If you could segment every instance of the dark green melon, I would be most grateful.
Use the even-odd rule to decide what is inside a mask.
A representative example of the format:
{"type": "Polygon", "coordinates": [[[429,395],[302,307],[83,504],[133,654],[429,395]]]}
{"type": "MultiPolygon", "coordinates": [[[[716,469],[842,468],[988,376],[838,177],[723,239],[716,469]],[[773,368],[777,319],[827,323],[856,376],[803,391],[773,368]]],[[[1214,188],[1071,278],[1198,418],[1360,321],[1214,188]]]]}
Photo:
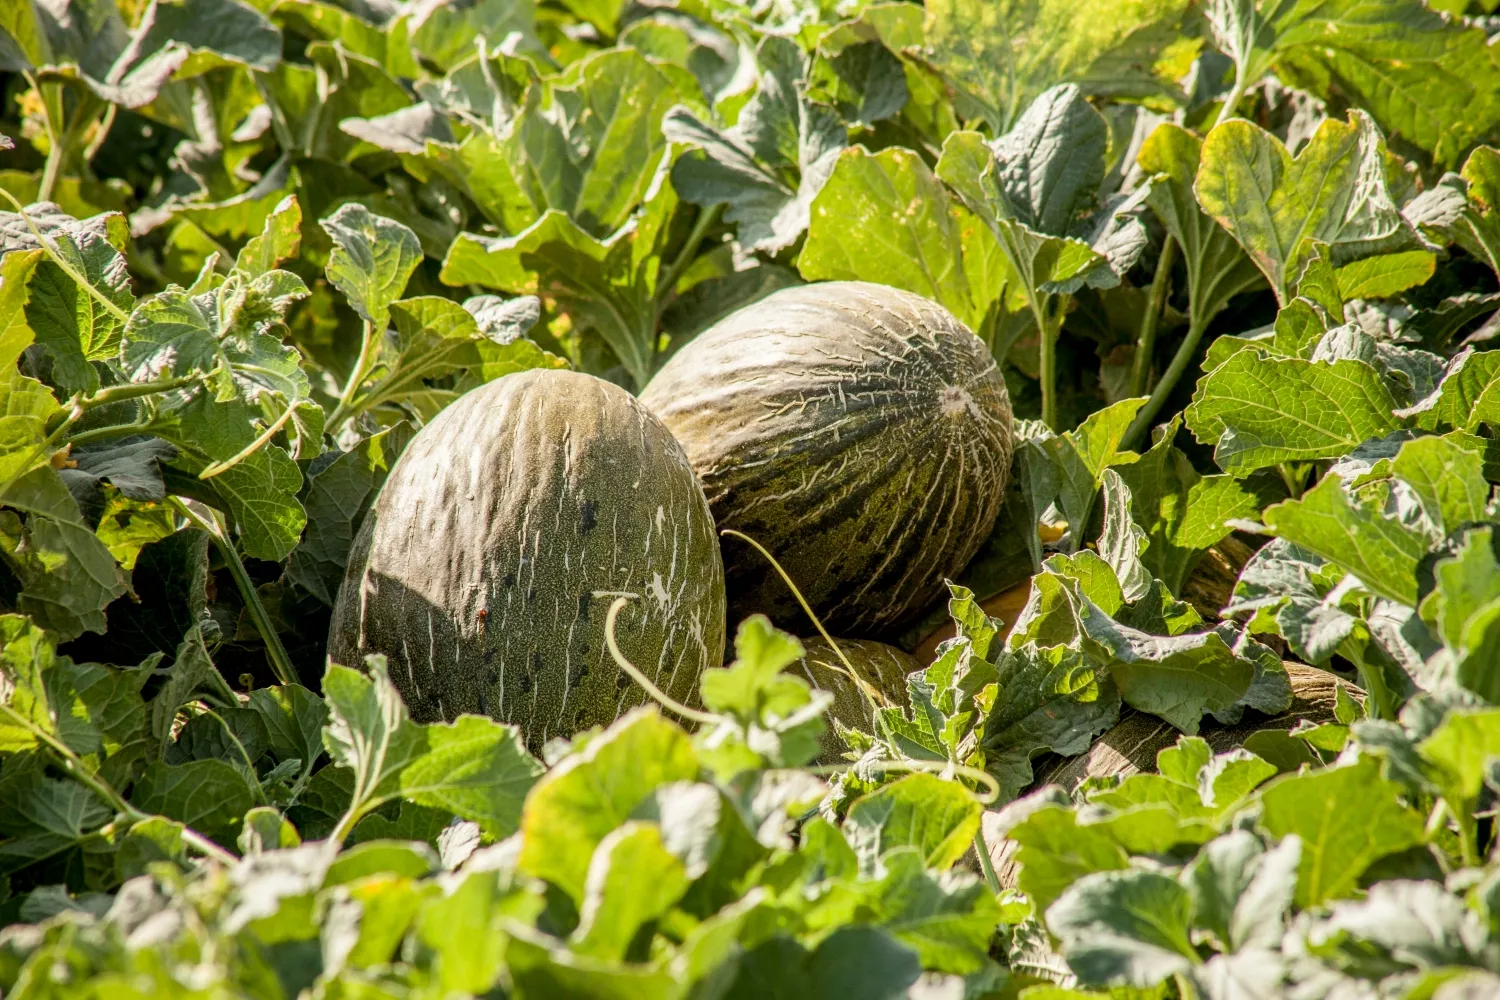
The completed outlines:
{"type": "MultiPolygon", "coordinates": [[[[876,637],[893,635],[941,597],[944,578],[958,574],[990,533],[1003,500],[1012,450],[1011,409],[1002,375],[983,342],[941,306],[912,293],[862,282],[834,282],[783,289],[727,317],[681,349],[649,383],[641,398],[677,436],[698,472],[719,528],[737,528],[776,555],[831,632],[876,637]]],[[[739,541],[725,539],[724,551],[730,618],[764,612],[784,628],[805,633],[809,628],[790,593],[761,556],[739,541]]]]}
{"type": "Polygon", "coordinates": [[[722,664],[726,620],[722,568],[712,517],[686,455],[664,426],[628,392],[592,376],[567,371],[539,370],[509,375],[464,394],[418,433],[393,468],[357,538],[330,627],[329,655],[336,663],[357,664],[366,653],[385,654],[393,681],[417,721],[451,719],[461,713],[481,713],[522,726],[529,746],[609,720],[642,700],[643,691],[616,667],[605,646],[603,624],[614,592],[639,594],[619,615],[616,634],[624,653],[664,690],[681,701],[695,700],[701,670],[722,664]]]}
{"type": "MultiPolygon", "coordinates": [[[[790,670],[816,688],[833,694],[834,700],[828,711],[830,717],[847,726],[872,735],[877,732],[872,702],[850,676],[843,661],[825,639],[819,638],[803,639],[804,657],[790,670]]],[[[837,639],[838,647],[858,676],[869,683],[894,706],[903,707],[908,704],[906,677],[911,672],[921,670],[922,666],[915,658],[900,649],[874,641],[837,639]]],[[[822,763],[838,762],[847,748],[830,723],[821,738],[823,752],[818,760],[822,763]]]]}

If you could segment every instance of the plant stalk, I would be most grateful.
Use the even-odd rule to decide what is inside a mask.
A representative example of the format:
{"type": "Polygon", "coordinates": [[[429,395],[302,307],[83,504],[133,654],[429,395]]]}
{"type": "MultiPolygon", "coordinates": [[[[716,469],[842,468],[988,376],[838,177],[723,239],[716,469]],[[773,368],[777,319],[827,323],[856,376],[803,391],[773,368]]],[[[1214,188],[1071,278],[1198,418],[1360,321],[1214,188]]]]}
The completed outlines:
{"type": "Polygon", "coordinates": [[[659,280],[657,286],[657,301],[662,301],[671,295],[678,279],[695,258],[697,249],[711,227],[718,221],[723,205],[716,204],[705,208],[700,208],[689,236],[674,259],[659,280]]]}
{"type": "Polygon", "coordinates": [[[1143,442],[1147,433],[1179,381],[1193,357],[1207,325],[1207,321],[1195,321],[1190,327],[1168,366],[1121,440],[1120,450],[1133,450],[1143,442]]]}
{"type": "Polygon", "coordinates": [[[325,429],[328,434],[336,433],[341,423],[355,414],[354,401],[373,364],[372,354],[377,336],[372,322],[366,319],[363,323],[361,348],[353,370],[335,409],[326,422],[325,429]]]}
{"type": "Polygon", "coordinates": [[[1134,397],[1144,394],[1147,388],[1158,330],[1170,284],[1170,277],[1176,258],[1177,246],[1174,237],[1167,235],[1158,260],[1146,307],[1143,314],[1129,382],[1128,395],[1134,397]]]}
{"type": "Polygon", "coordinates": [[[281,685],[298,684],[297,673],[277,633],[233,542],[229,537],[221,515],[216,511],[211,511],[211,519],[201,516],[185,503],[174,497],[174,505],[192,522],[211,536],[220,550],[245,602],[248,613],[265,642],[272,669],[281,685]]]}
{"type": "Polygon", "coordinates": [[[985,879],[992,893],[997,895],[1002,891],[982,830],[976,832],[974,839],[974,847],[978,856],[981,869],[985,879]]]}
{"type": "Polygon", "coordinates": [[[1034,312],[1039,326],[1040,379],[1041,387],[1041,419],[1048,428],[1055,432],[1060,432],[1057,401],[1056,347],[1061,324],[1060,319],[1061,308],[1053,305],[1054,296],[1048,296],[1034,312]]]}

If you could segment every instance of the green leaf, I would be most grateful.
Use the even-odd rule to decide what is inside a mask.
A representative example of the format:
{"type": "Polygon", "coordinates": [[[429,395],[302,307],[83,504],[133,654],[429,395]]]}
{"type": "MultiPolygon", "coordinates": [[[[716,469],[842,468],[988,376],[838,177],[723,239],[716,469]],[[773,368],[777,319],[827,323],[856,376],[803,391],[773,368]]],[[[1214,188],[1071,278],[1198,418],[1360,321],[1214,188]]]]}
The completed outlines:
{"type": "Polygon", "coordinates": [[[58,737],[81,752],[95,752],[99,747],[99,733],[88,717],[86,705],[77,697],[64,671],[59,668],[53,641],[25,615],[7,614],[0,617],[0,699],[0,751],[16,752],[39,746],[44,740],[37,735],[58,737]]]}
{"type": "Polygon", "coordinates": [[[331,717],[323,732],[323,742],[334,763],[352,769],[355,779],[347,824],[385,801],[401,797],[476,821],[492,836],[503,837],[516,829],[521,802],[542,768],[525,751],[517,729],[476,716],[461,716],[452,724],[417,725],[409,722],[404,705],[386,673],[383,658],[370,657],[370,676],[330,663],[322,684],[331,717]]]}
{"type": "Polygon", "coordinates": [[[724,218],[737,225],[741,245],[773,254],[792,244],[808,226],[812,202],[830,176],[847,140],[847,130],[835,111],[806,98],[807,59],[792,40],[772,35],[761,40],[755,59],[761,70],[756,93],[740,112],[738,123],[727,129],[715,128],[681,105],[670,110],[662,125],[667,140],[693,147],[673,164],[672,183],[684,200],[707,207],[721,202],[729,206],[724,218]]]}
{"type": "Polygon", "coordinates": [[[519,335],[525,331],[517,323],[501,324],[494,335],[482,329],[473,313],[449,299],[433,296],[421,296],[392,303],[391,313],[396,333],[383,341],[374,372],[375,383],[357,397],[353,412],[360,412],[379,405],[398,404],[431,391],[426,383],[467,369],[475,382],[486,381],[511,372],[540,367],[564,367],[565,363],[519,335]]]}
{"type": "Polygon", "coordinates": [[[1432,522],[1446,535],[1465,524],[1487,519],[1490,489],[1483,476],[1482,441],[1467,434],[1454,433],[1440,437],[1432,436],[1416,438],[1403,444],[1390,466],[1391,472],[1415,492],[1432,522]]]}
{"type": "Polygon", "coordinates": [[[1269,851],[1264,850],[1257,836],[1247,830],[1233,830],[1205,845],[1183,874],[1183,881],[1192,896],[1194,925],[1213,933],[1225,952],[1251,948],[1278,948],[1294,895],[1302,846],[1300,838],[1291,835],[1269,851]]]}
{"type": "Polygon", "coordinates": [[[1358,490],[1346,489],[1340,476],[1331,472],[1298,500],[1291,500],[1266,508],[1262,518],[1274,534],[1321,556],[1352,572],[1373,592],[1414,607],[1418,598],[1417,568],[1433,540],[1419,519],[1420,509],[1392,515],[1386,507],[1392,490],[1389,483],[1375,483],[1358,490]]]}
{"type": "Polygon", "coordinates": [[[1434,731],[1417,745],[1417,753],[1442,776],[1438,783],[1451,808],[1461,807],[1471,814],[1484,786],[1490,762],[1500,755],[1500,709],[1469,709],[1449,713],[1434,731]]]}
{"type": "Polygon", "coordinates": [[[45,464],[14,480],[0,499],[10,511],[0,511],[0,545],[21,588],[15,606],[64,639],[71,639],[87,631],[105,632],[106,624],[103,610],[127,588],[111,553],[84,520],[76,502],[56,470],[45,464]],[[26,514],[24,526],[15,512],[26,514]]]}
{"type": "Polygon", "coordinates": [[[1429,430],[1453,429],[1475,431],[1483,423],[1500,424],[1500,351],[1477,352],[1467,346],[1450,360],[1436,388],[1424,398],[1408,409],[1398,411],[1399,415],[1412,417],[1417,427],[1429,430]]]}
{"type": "Polygon", "coordinates": [[[1012,797],[1034,780],[1029,760],[1043,750],[1069,756],[1086,751],[1094,736],[1108,729],[1119,719],[1120,695],[1110,678],[1079,652],[1060,645],[1043,649],[1030,644],[1002,654],[998,666],[998,689],[1004,693],[985,722],[982,743],[986,756],[986,768],[1000,781],[1003,797],[1012,797]]]}
{"type": "Polygon", "coordinates": [[[1494,702],[1500,694],[1500,675],[1495,668],[1500,661],[1500,565],[1493,554],[1493,528],[1485,527],[1470,531],[1453,557],[1439,560],[1433,570],[1436,586],[1432,594],[1423,601],[1423,616],[1436,623],[1436,631],[1451,652],[1453,676],[1457,683],[1489,702],[1494,702]]]}
{"type": "Polygon", "coordinates": [[[1381,138],[1367,115],[1351,110],[1348,121],[1325,120],[1294,158],[1277,137],[1244,120],[1232,120],[1215,126],[1204,142],[1194,191],[1203,210],[1230,231],[1263,272],[1283,305],[1291,299],[1291,288],[1307,250],[1305,240],[1329,244],[1339,265],[1368,255],[1415,247],[1416,236],[1399,212],[1386,187],[1381,138]]]}
{"type": "Polygon", "coordinates": [[[1202,330],[1236,295],[1258,286],[1263,278],[1252,260],[1245,254],[1231,234],[1202,211],[1194,193],[1194,184],[1201,165],[1203,142],[1179,126],[1165,121],[1154,129],[1141,146],[1136,161],[1142,170],[1154,176],[1147,202],[1181,250],[1186,268],[1191,328],[1202,330]]]}
{"type": "Polygon", "coordinates": [[[882,858],[886,874],[878,881],[869,885],[866,896],[877,915],[876,924],[917,952],[924,969],[962,975],[975,972],[984,967],[999,913],[994,897],[980,880],[955,873],[940,877],[926,868],[920,851],[910,847],[890,851],[882,858]]]}
{"type": "Polygon", "coordinates": [[[77,781],[44,777],[39,767],[10,774],[0,785],[0,832],[6,835],[0,842],[0,872],[16,871],[33,862],[53,857],[78,845],[91,832],[112,817],[112,808],[92,791],[77,781]]]}
{"type": "Polygon", "coordinates": [[[591,861],[577,928],[571,936],[575,952],[603,959],[622,960],[641,926],[662,917],[680,898],[690,883],[682,862],[664,847],[660,828],[650,823],[628,822],[608,834],[598,846],[591,861]]]}
{"type": "Polygon", "coordinates": [[[870,1000],[901,1000],[923,971],[916,953],[881,930],[869,927],[843,927],[824,939],[812,952],[788,936],[774,936],[740,956],[737,974],[723,996],[728,1000],[792,1000],[805,997],[856,996],[870,1000]]]}
{"type": "Polygon", "coordinates": [[[390,304],[401,297],[412,273],[421,261],[423,255],[415,234],[403,224],[373,214],[357,203],[349,203],[319,223],[335,245],[326,268],[330,282],[343,293],[360,317],[373,325],[377,333],[385,330],[390,304]]]}
{"type": "Polygon", "coordinates": [[[860,798],[850,808],[843,825],[845,835],[859,858],[862,871],[868,874],[878,873],[883,855],[896,848],[913,847],[919,851],[926,867],[946,871],[970,848],[979,826],[980,806],[971,793],[959,783],[920,772],[902,778],[860,798]]]}
{"type": "Polygon", "coordinates": [[[1337,269],[1336,275],[1339,295],[1342,301],[1358,299],[1373,300],[1393,297],[1404,291],[1425,284],[1435,273],[1436,256],[1427,250],[1413,250],[1398,253],[1384,254],[1355,261],[1337,269]]]}
{"type": "Polygon", "coordinates": [[[296,195],[289,195],[280,202],[266,218],[261,233],[249,240],[237,255],[234,268],[253,279],[275,270],[282,261],[296,256],[301,245],[302,214],[296,195]]]}
{"type": "Polygon", "coordinates": [[[812,205],[808,237],[796,264],[806,280],[864,280],[905,289],[940,303],[983,338],[993,331],[1002,313],[1019,308],[1010,270],[992,234],[963,205],[954,201],[918,154],[895,146],[872,154],[857,145],[844,151],[812,205]]]}
{"type": "Polygon", "coordinates": [[[437,170],[470,195],[486,218],[505,234],[519,234],[534,226],[552,210],[563,215],[586,236],[601,240],[625,226],[633,212],[655,194],[669,143],[662,131],[662,117],[682,99],[671,78],[637,50],[619,49],[590,54],[549,84],[532,83],[515,123],[508,131],[475,129],[455,152],[429,148],[428,155],[437,170]]]}
{"type": "Polygon", "coordinates": [[[1429,153],[1437,164],[1450,165],[1500,120],[1494,82],[1500,74],[1486,50],[1486,34],[1476,25],[1437,14],[1434,8],[1393,0],[1246,4],[1248,16],[1229,15],[1226,25],[1216,25],[1221,50],[1238,59],[1244,80],[1257,81],[1271,69],[1290,85],[1342,104],[1366,109],[1384,129],[1429,153]],[[1236,28],[1225,38],[1224,26],[1236,28]]]}
{"type": "Polygon", "coordinates": [[[1191,940],[1192,901],[1189,892],[1168,876],[1149,871],[1096,872],[1079,880],[1046,910],[1047,927],[1059,938],[1070,966],[1084,984],[1148,987],[1190,969],[1198,957],[1191,940]]]}
{"type": "Polygon", "coordinates": [[[143,811],[167,816],[225,843],[233,843],[244,815],[257,801],[257,795],[242,769],[224,760],[206,759],[175,765],[154,761],[137,782],[132,792],[132,804],[143,811]]]}
{"type": "MultiPolygon", "coordinates": [[[[112,360],[120,351],[123,323],[49,258],[38,261],[30,280],[30,298],[25,307],[25,318],[39,343],[53,358],[53,378],[65,392],[94,392],[99,386],[99,376],[91,362],[112,360]]],[[[59,232],[50,237],[57,252],[101,296],[127,314],[134,304],[125,257],[97,232],[85,230],[75,235],[59,232]]]]}
{"type": "Polygon", "coordinates": [[[421,755],[408,763],[399,776],[400,795],[410,800],[478,823],[485,835],[499,839],[512,834],[520,824],[522,802],[543,768],[526,752],[518,727],[499,724],[481,716],[463,715],[452,723],[423,726],[426,745],[421,755]]]}
{"type": "Polygon", "coordinates": [[[1200,476],[1185,454],[1173,444],[1180,421],[1175,417],[1150,449],[1135,462],[1118,464],[1113,470],[1130,490],[1132,519],[1145,531],[1147,542],[1140,557],[1145,569],[1172,593],[1179,593],[1203,552],[1229,534],[1228,519],[1257,517],[1264,504],[1280,497],[1264,479],[1240,481],[1228,475],[1200,476]]]}
{"type": "Polygon", "coordinates": [[[287,563],[286,575],[331,608],[340,588],[357,530],[396,458],[401,454],[413,433],[409,425],[403,422],[360,441],[353,449],[338,456],[311,474],[305,500],[308,528],[287,563]]]}
{"type": "Polygon", "coordinates": [[[1254,676],[1254,665],[1237,653],[1219,630],[1170,636],[1152,636],[1117,623],[1093,607],[1082,620],[1090,654],[1104,662],[1124,701],[1133,707],[1157,715],[1189,734],[1195,734],[1204,712],[1221,712],[1233,706],[1249,689],[1254,676]]]}
{"type": "Polygon", "coordinates": [[[1090,0],[1082,5],[1045,1],[1033,3],[1014,2],[988,3],[983,0],[935,0],[926,7],[925,44],[913,53],[938,73],[949,88],[958,114],[966,120],[982,118],[996,135],[1005,132],[1040,93],[1057,83],[1078,82],[1090,95],[1150,98],[1172,91],[1172,70],[1157,71],[1154,65],[1177,35],[1176,26],[1188,9],[1180,0],[1153,0],[1125,5],[1090,0]]]}
{"type": "Polygon", "coordinates": [[[1261,792],[1263,807],[1261,826],[1277,839],[1296,833],[1303,843],[1296,895],[1297,904],[1304,909],[1346,895],[1356,888],[1358,878],[1375,860],[1423,841],[1423,818],[1399,802],[1402,787],[1382,777],[1380,761],[1366,757],[1352,765],[1279,778],[1261,792]]]}
{"type": "Polygon", "coordinates": [[[1122,601],[1133,604],[1145,596],[1153,579],[1141,560],[1142,551],[1148,547],[1149,541],[1145,532],[1133,519],[1131,491],[1117,472],[1107,468],[1102,475],[1104,506],[1102,531],[1097,541],[1097,551],[1113,572],[1120,585],[1122,601]]]}
{"type": "Polygon", "coordinates": [[[1368,364],[1350,359],[1324,363],[1268,356],[1257,350],[1242,350],[1201,379],[1185,414],[1188,427],[1201,443],[1215,445],[1215,459],[1224,470],[1241,475],[1277,463],[1341,457],[1367,440],[1384,435],[1401,425],[1392,412],[1397,405],[1379,373],[1368,364]]]}
{"type": "MultiPolygon", "coordinates": [[[[412,49],[443,69],[450,69],[473,55],[479,36],[487,38],[493,48],[500,48],[503,40],[516,36],[518,48],[524,51],[540,51],[543,47],[535,35],[535,0],[482,0],[475,3],[462,5],[444,4],[425,11],[408,21],[412,49]]],[[[389,26],[391,41],[395,42],[395,28],[399,21],[389,26]]]]}
{"type": "Polygon", "coordinates": [[[676,206],[676,194],[660,173],[641,214],[601,242],[559,210],[549,210],[516,237],[498,239],[463,233],[453,244],[443,265],[441,280],[450,285],[477,284],[517,294],[541,294],[555,299],[570,315],[577,326],[595,333],[625,366],[639,388],[644,386],[654,369],[657,340],[657,284],[660,260],[676,206]]]}
{"type": "Polygon", "coordinates": [[[1317,664],[1327,661],[1355,628],[1357,617],[1324,599],[1345,577],[1345,571],[1312,552],[1283,539],[1275,539],[1255,553],[1242,571],[1225,614],[1234,616],[1250,610],[1254,614],[1248,627],[1251,631],[1274,633],[1287,639],[1293,651],[1307,662],[1317,664]]]}
{"type": "Polygon", "coordinates": [[[698,762],[688,735],[651,709],[631,711],[600,734],[590,738],[580,751],[571,754],[542,776],[526,800],[521,821],[522,842],[518,865],[523,872],[555,884],[581,905],[584,898],[590,860],[603,838],[631,816],[632,811],[657,787],[675,781],[692,781],[698,777],[698,762]]]}

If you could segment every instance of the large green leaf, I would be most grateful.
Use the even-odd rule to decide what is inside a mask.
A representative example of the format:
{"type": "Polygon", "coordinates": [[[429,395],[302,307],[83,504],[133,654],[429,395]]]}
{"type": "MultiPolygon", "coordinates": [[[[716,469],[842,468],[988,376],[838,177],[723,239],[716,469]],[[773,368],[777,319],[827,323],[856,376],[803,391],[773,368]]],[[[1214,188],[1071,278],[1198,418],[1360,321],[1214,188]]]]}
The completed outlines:
{"type": "Polygon", "coordinates": [[[1389,483],[1377,482],[1358,489],[1347,488],[1339,475],[1330,473],[1300,498],[1268,507],[1262,516],[1271,532],[1327,559],[1355,574],[1371,591],[1408,605],[1416,605],[1418,594],[1418,566],[1433,541],[1430,527],[1420,521],[1420,509],[1393,514],[1388,507],[1391,491],[1389,483]]]}
{"type": "Polygon", "coordinates": [[[1381,776],[1381,763],[1367,756],[1355,764],[1311,773],[1284,776],[1266,787],[1262,793],[1263,810],[1260,822],[1268,833],[1279,838],[1294,834],[1301,838],[1302,848],[1296,896],[1297,905],[1307,908],[1348,894],[1356,888],[1359,876],[1379,858],[1419,843],[1423,838],[1423,817],[1400,802],[1401,786],[1381,776]]]}
{"type": "Polygon", "coordinates": [[[1084,984],[1104,986],[1122,985],[1147,987],[1191,968],[1198,958],[1191,936],[1192,901],[1188,891],[1167,875],[1151,871],[1132,870],[1120,872],[1097,872],[1080,879],[1046,910],[1047,926],[1061,941],[1071,967],[1084,984]]]}
{"type": "Polygon", "coordinates": [[[643,923],[661,918],[688,888],[689,879],[681,861],[664,847],[660,828],[650,823],[628,822],[609,833],[598,846],[590,863],[586,892],[580,908],[579,926],[572,936],[575,952],[605,959],[622,959],[643,923]]]}
{"type": "Polygon", "coordinates": [[[850,808],[844,823],[845,834],[860,860],[862,871],[872,874],[879,870],[880,860],[888,851],[905,847],[917,847],[926,867],[947,870],[968,850],[979,827],[980,806],[971,793],[960,784],[925,773],[916,773],[900,779],[856,801],[850,808]]]}
{"type": "Polygon", "coordinates": [[[658,341],[657,330],[660,256],[669,238],[670,222],[678,201],[662,171],[640,215],[603,240],[595,238],[562,211],[549,210],[514,238],[493,238],[464,233],[454,242],[443,265],[441,280],[452,285],[476,284],[518,294],[539,294],[555,299],[571,316],[575,325],[596,334],[621,362],[639,389],[645,386],[654,369],[658,341]]]}
{"type": "MultiPolygon", "coordinates": [[[[106,309],[96,297],[80,286],[49,258],[37,263],[31,278],[30,297],[25,306],[25,319],[35,334],[36,342],[53,357],[53,378],[65,392],[90,392],[99,388],[99,376],[91,362],[112,360],[119,353],[124,322],[106,309]]],[[[86,230],[75,236],[58,232],[51,238],[58,254],[85,280],[93,291],[128,314],[135,301],[131,292],[125,257],[101,235],[86,230]]]]}
{"type": "Polygon", "coordinates": [[[1426,5],[1397,0],[1221,0],[1211,7],[1218,47],[1237,61],[1243,80],[1252,84],[1271,70],[1288,83],[1339,105],[1364,108],[1386,132],[1429,153],[1439,165],[1450,165],[1500,120],[1496,82],[1500,74],[1481,27],[1440,15],[1426,5]]]}
{"type": "Polygon", "coordinates": [[[1242,350],[1201,379],[1186,413],[1187,426],[1201,443],[1214,445],[1216,462],[1227,471],[1239,475],[1282,462],[1341,457],[1369,439],[1382,436],[1402,425],[1393,413],[1397,404],[1376,368],[1359,360],[1342,360],[1326,363],[1268,356],[1257,350],[1242,350]]]}
{"type": "Polygon", "coordinates": [[[421,725],[410,722],[403,702],[387,676],[383,658],[371,657],[368,663],[371,675],[330,663],[322,683],[331,718],[323,730],[323,742],[334,763],[350,769],[354,778],[350,810],[343,827],[382,804],[400,796],[475,821],[492,836],[506,836],[518,827],[522,802],[540,772],[542,766],[526,753],[517,728],[467,714],[450,724],[421,725]]]}
{"type": "Polygon", "coordinates": [[[1003,653],[998,664],[998,688],[1005,693],[986,720],[982,739],[987,769],[999,779],[1003,795],[1012,797],[1034,780],[1030,759],[1045,750],[1069,756],[1085,751],[1095,735],[1109,728],[1119,718],[1120,693],[1108,676],[1080,652],[1061,645],[1043,649],[1031,644],[1003,653]]]}
{"type": "Polygon", "coordinates": [[[414,232],[398,222],[373,214],[357,203],[349,203],[319,223],[335,245],[327,267],[329,280],[344,294],[355,311],[379,333],[385,329],[391,303],[400,298],[412,273],[422,259],[422,252],[414,232]]]}
{"type": "Polygon", "coordinates": [[[993,235],[973,214],[952,199],[918,154],[898,147],[872,154],[857,146],[845,150],[813,204],[807,240],[797,262],[802,276],[809,280],[865,280],[902,288],[937,301],[994,346],[993,333],[1004,312],[1019,309],[1011,271],[993,235]]]}
{"type": "Polygon", "coordinates": [[[1171,92],[1173,79],[1181,73],[1162,58],[1165,50],[1177,37],[1177,26],[1189,8],[1182,0],[1134,0],[1124,3],[1090,0],[1082,4],[1042,0],[936,0],[926,6],[925,43],[912,54],[934,69],[948,86],[961,119],[982,119],[996,136],[1008,130],[1034,98],[1058,83],[1077,83],[1092,95],[1154,97],[1171,92]],[[1158,59],[1165,63],[1157,73],[1158,59]]]}
{"type": "Polygon", "coordinates": [[[1248,121],[1234,119],[1216,126],[1204,141],[1194,188],[1200,206],[1234,236],[1267,278],[1283,305],[1290,300],[1292,287],[1309,252],[1309,240],[1329,244],[1338,265],[1362,257],[1416,247],[1416,235],[1400,213],[1387,188],[1382,141],[1369,117],[1352,110],[1347,122],[1326,119],[1294,158],[1278,138],[1248,121]]]}
{"type": "Polygon", "coordinates": [[[1500,696],[1500,593],[1500,566],[1492,550],[1493,528],[1485,527],[1471,531],[1453,557],[1439,560],[1433,568],[1436,588],[1423,603],[1424,617],[1435,623],[1438,634],[1451,653],[1453,676],[1457,683],[1493,704],[1500,696]]]}
{"type": "Polygon", "coordinates": [[[584,898],[590,862],[599,843],[616,828],[657,788],[673,781],[692,781],[698,777],[698,760],[687,734],[652,710],[638,710],[627,714],[543,776],[527,799],[521,820],[522,844],[518,863],[521,871],[555,884],[581,905],[584,898]]]}
{"type": "Polygon", "coordinates": [[[671,109],[662,126],[669,141],[697,147],[679,158],[673,168],[672,182],[684,200],[704,206],[727,203],[726,219],[737,224],[742,245],[774,254],[793,243],[808,226],[811,204],[834,169],[847,140],[846,128],[835,111],[805,97],[807,59],[791,40],[770,35],[761,42],[755,57],[761,69],[756,95],[741,110],[737,124],[728,129],[716,128],[682,106],[671,109]]]}

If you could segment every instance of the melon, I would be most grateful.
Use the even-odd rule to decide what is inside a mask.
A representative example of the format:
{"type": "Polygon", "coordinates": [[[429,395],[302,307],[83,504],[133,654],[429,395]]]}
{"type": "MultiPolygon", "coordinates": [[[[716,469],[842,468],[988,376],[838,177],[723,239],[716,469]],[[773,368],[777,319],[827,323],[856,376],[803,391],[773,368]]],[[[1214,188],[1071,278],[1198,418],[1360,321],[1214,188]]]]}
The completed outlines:
{"type": "MultiPolygon", "coordinates": [[[[908,702],[906,678],[909,673],[921,670],[922,666],[914,657],[895,647],[869,640],[835,639],[844,659],[822,638],[803,639],[804,657],[789,670],[816,688],[833,694],[834,699],[828,710],[829,716],[846,726],[873,735],[877,734],[874,709],[870,699],[849,675],[844,658],[856,674],[886,698],[890,706],[905,707],[908,702]]],[[[823,750],[819,763],[836,763],[847,749],[831,723],[820,738],[823,750]]]]}
{"type": "MultiPolygon", "coordinates": [[[[864,282],[831,282],[784,289],[730,315],[685,345],[659,371],[640,397],[682,443],[701,480],[718,526],[750,535],[780,561],[830,632],[876,638],[894,636],[942,596],[944,578],[958,575],[989,534],[1003,500],[1012,454],[1012,414],[1002,374],[983,342],[941,306],[915,294],[864,282]]],[[[792,595],[763,557],[730,536],[723,543],[730,617],[735,620],[760,611],[791,632],[811,631],[792,595]]]]}
{"type": "Polygon", "coordinates": [[[624,653],[664,691],[681,701],[696,700],[700,672],[723,662],[726,629],[723,573],[713,520],[691,465],[670,432],[628,392],[598,378],[569,371],[535,370],[508,375],[464,394],[418,432],[394,466],[359,532],[335,608],[328,652],[334,662],[358,664],[366,654],[385,654],[391,678],[416,721],[450,720],[462,713],[479,713],[519,725],[533,750],[550,738],[609,721],[643,699],[643,691],[618,669],[606,648],[603,624],[613,594],[636,594],[619,616],[615,632],[624,653]]]}

